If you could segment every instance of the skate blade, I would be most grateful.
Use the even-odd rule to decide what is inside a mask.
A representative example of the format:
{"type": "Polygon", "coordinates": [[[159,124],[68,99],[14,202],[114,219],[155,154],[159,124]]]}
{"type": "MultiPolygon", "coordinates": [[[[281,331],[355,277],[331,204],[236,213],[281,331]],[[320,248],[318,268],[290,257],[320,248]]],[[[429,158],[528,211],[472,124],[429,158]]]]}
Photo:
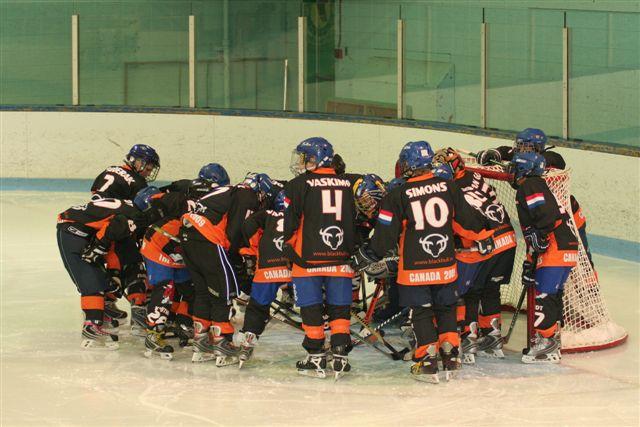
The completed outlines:
{"type": "Polygon", "coordinates": [[[192,363],[202,363],[217,359],[215,355],[206,353],[194,352],[192,358],[192,363]]]}
{"type": "Polygon", "coordinates": [[[118,342],[109,342],[101,343],[94,340],[86,339],[81,341],[81,348],[88,350],[96,350],[100,351],[109,350],[107,351],[118,350],[119,346],[118,342]]]}
{"type": "Polygon", "coordinates": [[[434,384],[439,384],[440,382],[438,374],[423,374],[421,375],[412,375],[412,378],[418,381],[423,382],[434,384]]]}
{"type": "Polygon", "coordinates": [[[522,355],[522,362],[526,364],[559,364],[561,361],[561,357],[557,356],[558,355],[547,356],[546,358],[542,359],[537,359],[534,357],[526,355],[522,355]]]}
{"type": "Polygon", "coordinates": [[[146,329],[147,328],[143,329],[138,326],[132,326],[131,329],[131,335],[134,336],[146,338],[147,333],[146,329]]]}
{"type": "Polygon", "coordinates": [[[337,371],[339,372],[334,372],[334,382],[339,380],[341,378],[345,376],[346,372],[347,371],[337,371]]]}
{"type": "Polygon", "coordinates": [[[299,369],[298,370],[298,374],[309,377],[322,379],[326,378],[326,371],[311,370],[299,369]]]}
{"type": "Polygon", "coordinates": [[[480,351],[476,354],[481,357],[500,359],[506,358],[502,349],[496,349],[494,350],[480,351]]]}
{"type": "Polygon", "coordinates": [[[146,350],[144,354],[145,356],[146,357],[150,359],[154,357],[154,356],[158,356],[160,359],[167,360],[172,360],[173,358],[173,354],[171,353],[163,353],[155,352],[152,350],[146,350]]]}
{"type": "Polygon", "coordinates": [[[240,363],[238,357],[230,356],[218,356],[216,357],[216,361],[215,363],[216,367],[223,367],[232,365],[240,363]]]}
{"type": "Polygon", "coordinates": [[[471,353],[467,354],[463,354],[462,358],[462,362],[463,364],[472,365],[476,363],[475,356],[475,354],[471,353]]]}
{"type": "Polygon", "coordinates": [[[456,372],[454,371],[444,371],[444,373],[445,381],[448,382],[451,380],[456,378],[456,372]]]}

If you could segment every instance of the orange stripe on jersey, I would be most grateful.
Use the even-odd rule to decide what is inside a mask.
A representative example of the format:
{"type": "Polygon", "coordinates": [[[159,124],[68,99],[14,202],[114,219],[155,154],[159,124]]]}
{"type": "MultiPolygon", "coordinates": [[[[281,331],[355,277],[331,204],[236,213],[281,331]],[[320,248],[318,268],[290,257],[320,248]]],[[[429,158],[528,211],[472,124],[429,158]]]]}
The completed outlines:
{"type": "Polygon", "coordinates": [[[104,310],[104,296],[81,296],[81,308],[84,310],[104,310]]]}
{"type": "Polygon", "coordinates": [[[573,267],[577,265],[578,257],[578,250],[559,250],[557,244],[554,231],[548,235],[549,239],[549,248],[538,256],[537,268],[544,267],[573,267]]]}
{"type": "Polygon", "coordinates": [[[253,281],[257,283],[289,282],[291,281],[291,271],[286,266],[277,267],[265,268],[262,269],[258,268],[255,272],[253,281]]]}
{"type": "Polygon", "coordinates": [[[494,235],[494,230],[487,230],[483,229],[483,230],[477,233],[466,229],[460,225],[457,221],[453,220],[452,226],[454,233],[458,235],[467,239],[476,241],[479,240],[483,240],[494,235]]]}
{"type": "MultiPolygon", "coordinates": [[[[517,246],[516,233],[512,228],[511,230],[504,232],[494,235],[494,243],[495,247],[494,251],[486,255],[481,255],[478,251],[460,252],[456,252],[456,259],[466,263],[474,263],[486,260],[509,249],[517,246]]],[[[464,248],[475,247],[475,242],[462,238],[461,239],[464,248]],[[471,242],[472,246],[469,246],[469,242],[471,242]]]]}
{"type": "Polygon", "coordinates": [[[455,332],[444,332],[446,333],[439,334],[439,345],[441,346],[446,342],[450,343],[453,347],[458,347],[460,343],[459,333],[455,332]]]}
{"type": "Polygon", "coordinates": [[[322,326],[311,326],[303,324],[302,326],[304,331],[305,331],[306,336],[310,338],[311,339],[315,339],[319,340],[320,339],[324,340],[325,337],[324,332],[324,327],[322,326]]]}
{"type": "Polygon", "coordinates": [[[346,319],[336,319],[329,322],[329,325],[331,329],[331,333],[334,334],[338,334],[342,333],[345,334],[349,334],[350,332],[350,321],[346,319]]]}
{"type": "Polygon", "coordinates": [[[409,286],[434,285],[446,284],[454,282],[458,278],[457,268],[457,264],[445,267],[425,269],[407,270],[404,269],[402,263],[399,263],[399,268],[397,280],[398,284],[409,286]]]}
{"type": "Polygon", "coordinates": [[[115,243],[112,243],[109,250],[106,255],[105,257],[105,261],[107,266],[107,269],[120,270],[121,270],[121,264],[119,258],[116,253],[115,250],[115,243]]]}
{"type": "Polygon", "coordinates": [[[213,243],[221,246],[228,250],[230,246],[230,243],[226,234],[227,218],[227,214],[225,214],[218,224],[213,224],[207,217],[192,213],[188,213],[182,216],[183,220],[188,222],[202,235],[208,240],[213,243]]]}
{"type": "Polygon", "coordinates": [[[583,227],[586,223],[586,217],[585,217],[581,208],[580,208],[575,212],[573,214],[573,218],[577,228],[579,229],[583,227]]]}
{"type": "MultiPolygon", "coordinates": [[[[353,278],[355,274],[354,270],[347,264],[335,266],[335,265],[323,267],[321,262],[317,262],[318,267],[308,268],[301,267],[295,264],[293,265],[292,272],[292,277],[311,277],[315,276],[332,277],[344,277],[353,278]]],[[[310,263],[317,264],[314,262],[308,262],[310,263]]]]}

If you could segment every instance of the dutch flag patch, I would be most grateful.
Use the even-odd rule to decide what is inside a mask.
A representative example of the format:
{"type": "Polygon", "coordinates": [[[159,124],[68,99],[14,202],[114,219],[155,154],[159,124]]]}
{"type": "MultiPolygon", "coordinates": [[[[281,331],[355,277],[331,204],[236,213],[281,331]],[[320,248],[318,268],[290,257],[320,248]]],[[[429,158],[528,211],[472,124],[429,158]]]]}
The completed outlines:
{"type": "Polygon", "coordinates": [[[288,208],[290,204],[290,200],[289,198],[285,196],[284,199],[284,206],[286,210],[288,208]]]}
{"type": "Polygon", "coordinates": [[[525,197],[527,205],[529,209],[532,209],[541,205],[545,204],[545,201],[543,193],[535,193],[525,197]]]}
{"type": "Polygon", "coordinates": [[[384,210],[380,210],[378,217],[378,221],[383,224],[386,225],[390,225],[393,218],[393,214],[391,212],[384,210]]]}

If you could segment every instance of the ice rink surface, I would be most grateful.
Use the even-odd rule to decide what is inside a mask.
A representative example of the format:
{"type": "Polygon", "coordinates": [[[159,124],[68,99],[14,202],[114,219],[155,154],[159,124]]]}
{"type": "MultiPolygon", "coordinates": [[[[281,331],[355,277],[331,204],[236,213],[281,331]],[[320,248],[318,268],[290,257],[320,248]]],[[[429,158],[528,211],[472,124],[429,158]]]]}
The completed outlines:
{"type": "Polygon", "coordinates": [[[191,364],[189,351],[178,350],[174,361],[143,358],[143,342],[137,337],[122,336],[120,350],[109,352],[88,352],[80,349],[81,312],[77,293],[60,260],[55,239],[56,214],[86,200],[82,193],[24,192],[0,192],[2,230],[1,243],[1,396],[0,421],[1,426],[26,425],[321,425],[468,425],[483,426],[506,425],[639,425],[639,372],[638,329],[640,264],[595,255],[595,261],[604,294],[613,319],[628,330],[631,338],[621,347],[596,353],[564,356],[560,366],[524,366],[518,359],[524,340],[524,317],[520,322],[503,361],[480,360],[476,367],[465,366],[455,381],[434,385],[415,382],[408,375],[410,363],[392,361],[367,346],[359,346],[351,353],[352,373],[337,382],[297,376],[293,365],[302,355],[302,333],[274,320],[267,329],[253,358],[240,372],[235,366],[219,368],[209,364],[191,364]]]}

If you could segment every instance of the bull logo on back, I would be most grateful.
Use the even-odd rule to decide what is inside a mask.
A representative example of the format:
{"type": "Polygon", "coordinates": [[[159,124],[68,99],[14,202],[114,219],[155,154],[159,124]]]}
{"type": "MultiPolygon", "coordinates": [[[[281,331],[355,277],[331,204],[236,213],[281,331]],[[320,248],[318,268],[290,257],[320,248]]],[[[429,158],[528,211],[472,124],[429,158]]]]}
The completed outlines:
{"type": "Polygon", "coordinates": [[[340,227],[336,226],[330,226],[324,229],[320,229],[319,234],[321,235],[323,243],[335,251],[341,246],[344,240],[344,231],[340,227]]]}
{"type": "Polygon", "coordinates": [[[445,251],[448,243],[449,237],[436,233],[425,236],[419,239],[419,243],[421,244],[423,250],[434,258],[436,258],[445,251]]]}
{"type": "Polygon", "coordinates": [[[284,238],[284,236],[280,236],[276,238],[274,238],[272,239],[277,249],[282,252],[283,248],[284,238]]]}
{"type": "Polygon", "coordinates": [[[488,206],[485,210],[486,217],[498,223],[503,224],[505,217],[505,211],[502,205],[497,203],[493,203],[488,206]]]}

